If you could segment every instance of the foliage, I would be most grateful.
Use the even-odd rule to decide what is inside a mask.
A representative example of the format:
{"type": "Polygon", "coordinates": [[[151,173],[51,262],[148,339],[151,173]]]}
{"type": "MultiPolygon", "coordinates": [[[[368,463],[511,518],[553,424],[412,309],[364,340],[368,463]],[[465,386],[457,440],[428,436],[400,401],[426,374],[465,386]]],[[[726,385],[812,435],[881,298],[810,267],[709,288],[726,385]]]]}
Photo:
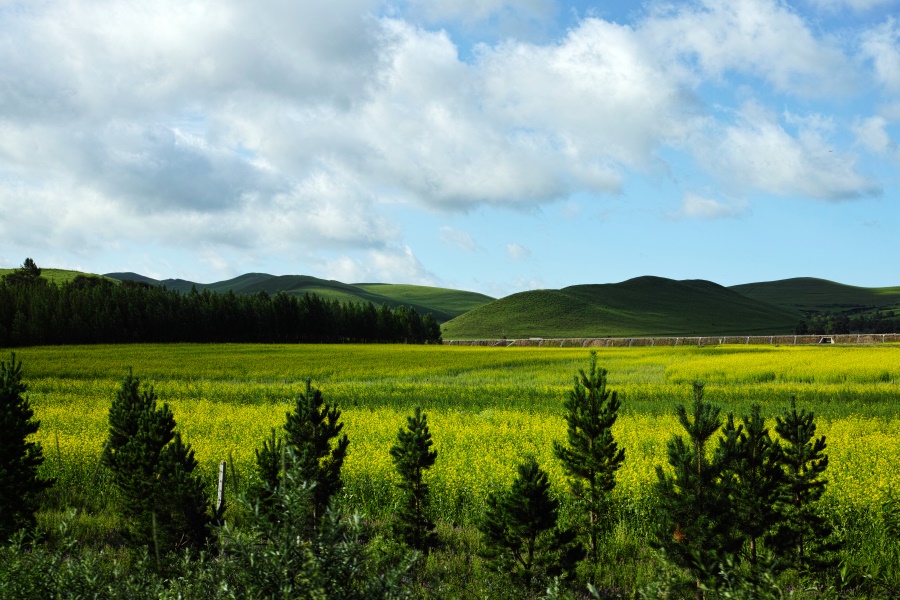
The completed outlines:
{"type": "Polygon", "coordinates": [[[441,340],[440,328],[435,320],[404,306],[393,309],[385,305],[378,311],[372,303],[343,303],[309,294],[300,297],[279,293],[273,296],[263,293],[249,295],[192,290],[187,293],[131,282],[116,285],[104,278],[81,276],[60,285],[46,282],[24,267],[0,279],[0,346],[19,346],[45,344],[162,342],[257,342],[280,343],[313,342],[404,342],[414,344],[435,343],[441,340]]]}
{"type": "Polygon", "coordinates": [[[268,490],[273,517],[260,513],[258,505],[250,505],[240,528],[234,528],[227,524],[219,531],[228,569],[228,598],[285,598],[289,597],[366,599],[405,597],[401,579],[415,557],[411,555],[395,565],[388,564],[365,543],[363,526],[358,516],[343,520],[332,504],[322,517],[318,529],[313,533],[309,527],[316,483],[308,483],[305,466],[293,452],[284,451],[285,465],[280,484],[268,490]]]}
{"type": "Polygon", "coordinates": [[[528,455],[518,467],[518,474],[508,490],[490,495],[487,500],[487,506],[484,516],[477,526],[483,535],[487,546],[485,555],[502,570],[511,573],[514,579],[522,582],[527,590],[531,590],[536,583],[572,570],[576,562],[584,557],[584,548],[576,541],[574,531],[557,529],[559,502],[551,496],[548,476],[539,466],[534,456],[528,455]]]}
{"type": "Polygon", "coordinates": [[[427,417],[422,411],[420,407],[416,407],[413,416],[407,418],[407,429],[398,431],[396,444],[389,450],[396,471],[401,479],[399,487],[403,496],[398,508],[396,530],[400,537],[414,549],[426,552],[436,545],[438,539],[434,532],[435,525],[428,515],[430,501],[429,486],[424,480],[424,472],[432,467],[435,463],[438,453],[431,449],[433,445],[432,437],[427,424],[427,417]]]}
{"type": "Polygon", "coordinates": [[[102,458],[113,474],[113,479],[122,496],[122,509],[129,522],[132,539],[137,545],[151,545],[164,551],[184,547],[200,547],[206,540],[209,525],[208,504],[202,483],[194,472],[197,466],[193,450],[182,442],[180,433],[175,433],[175,420],[167,404],[157,409],[157,397],[151,385],[140,391],[140,381],[129,371],[123,380],[109,411],[109,434],[102,458]]]}
{"type": "Polygon", "coordinates": [[[680,436],[670,439],[666,446],[671,474],[658,465],[656,491],[660,511],[657,534],[659,546],[675,564],[692,572],[697,581],[698,590],[706,581],[705,577],[711,566],[720,563],[727,554],[735,554],[740,548],[740,538],[735,535],[730,494],[730,481],[725,475],[728,459],[720,451],[710,456],[706,445],[721,426],[720,408],[703,400],[704,385],[695,381],[693,385],[694,398],[691,417],[681,404],[676,409],[677,417],[687,436],[687,442],[680,436]]]}
{"type": "Polygon", "coordinates": [[[801,569],[811,568],[818,570],[836,564],[832,555],[838,547],[837,543],[831,538],[832,530],[827,520],[820,512],[819,503],[827,484],[824,474],[829,462],[828,457],[824,452],[826,445],[825,436],[815,438],[816,428],[814,413],[803,410],[797,411],[796,399],[792,397],[790,409],[776,419],[776,431],[784,442],[782,461],[785,467],[785,492],[787,496],[784,519],[773,536],[772,542],[789,563],[801,569]]]}
{"type": "Polygon", "coordinates": [[[731,479],[731,494],[736,528],[746,540],[749,562],[754,566],[758,564],[759,541],[770,534],[783,518],[784,506],[788,498],[785,487],[785,478],[782,466],[783,454],[780,444],[771,438],[759,405],[753,405],[749,416],[744,417],[740,426],[735,427],[733,416],[729,413],[720,446],[728,462],[726,468],[727,474],[731,479]]]}
{"type": "Polygon", "coordinates": [[[9,362],[0,361],[0,445],[0,543],[5,542],[8,536],[19,528],[34,526],[34,514],[38,507],[38,497],[41,492],[53,484],[52,480],[41,478],[37,471],[44,461],[41,445],[28,439],[38,431],[41,422],[33,419],[34,413],[29,401],[24,395],[28,386],[22,382],[22,362],[16,362],[16,355],[11,353],[9,362]]]}
{"type": "Polygon", "coordinates": [[[314,525],[320,520],[335,493],[342,488],[341,470],[346,457],[349,441],[346,435],[340,435],[344,424],[339,422],[341,411],[324,402],[321,391],[311,387],[311,382],[307,379],[305,392],[297,395],[294,411],[286,414],[285,433],[286,443],[295,456],[297,475],[300,480],[312,485],[311,497],[312,505],[311,517],[314,525]]]}
{"type": "Polygon", "coordinates": [[[607,391],[607,370],[603,368],[597,369],[597,351],[591,351],[589,373],[581,369],[564,404],[565,418],[568,428],[568,446],[554,441],[553,451],[569,478],[571,493],[582,503],[587,514],[588,548],[590,560],[596,564],[598,536],[610,527],[610,495],[615,486],[615,474],[625,460],[625,450],[619,448],[613,437],[612,429],[616,421],[620,404],[616,391],[607,391]]]}

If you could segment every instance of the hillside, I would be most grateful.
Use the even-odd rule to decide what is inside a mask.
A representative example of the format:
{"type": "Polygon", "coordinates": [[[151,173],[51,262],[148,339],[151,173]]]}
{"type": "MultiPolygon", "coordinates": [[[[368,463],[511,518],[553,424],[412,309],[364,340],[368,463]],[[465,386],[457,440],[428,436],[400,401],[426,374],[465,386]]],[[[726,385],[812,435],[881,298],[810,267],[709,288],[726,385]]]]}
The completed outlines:
{"type": "MultiPolygon", "coordinates": [[[[72,280],[79,275],[90,276],[98,276],[91,273],[86,273],[78,271],[70,270],[46,268],[41,268],[41,278],[45,279],[50,282],[58,284],[62,284],[72,280]]],[[[0,278],[19,269],[6,269],[0,268],[0,278]]],[[[111,277],[106,278],[115,279],[111,277]]]]}
{"type": "Polygon", "coordinates": [[[271,295],[282,292],[294,295],[315,294],[326,299],[344,302],[371,302],[377,306],[385,304],[393,308],[402,305],[409,306],[421,314],[431,313],[439,323],[445,322],[475,307],[491,301],[490,297],[471,292],[423,286],[368,283],[364,284],[350,284],[301,275],[276,276],[262,273],[245,274],[229,280],[206,284],[177,279],[156,280],[133,273],[111,273],[106,276],[122,280],[133,280],[158,285],[183,292],[189,292],[193,286],[201,291],[205,289],[215,292],[223,293],[230,290],[237,294],[251,294],[265,292],[271,295]]]}
{"type": "Polygon", "coordinates": [[[701,280],[676,281],[657,277],[640,277],[616,284],[580,285],[556,290],[538,290],[515,294],[479,307],[444,324],[442,331],[445,339],[556,337],[596,337],[752,334],[774,334],[791,332],[801,316],[799,312],[761,302],[714,283],[701,280]]]}
{"type": "Polygon", "coordinates": [[[793,278],[783,280],[736,285],[728,288],[750,298],[804,313],[818,312],[845,313],[867,312],[877,309],[885,311],[900,309],[900,287],[869,288],[857,287],[815,278],[793,278]]]}

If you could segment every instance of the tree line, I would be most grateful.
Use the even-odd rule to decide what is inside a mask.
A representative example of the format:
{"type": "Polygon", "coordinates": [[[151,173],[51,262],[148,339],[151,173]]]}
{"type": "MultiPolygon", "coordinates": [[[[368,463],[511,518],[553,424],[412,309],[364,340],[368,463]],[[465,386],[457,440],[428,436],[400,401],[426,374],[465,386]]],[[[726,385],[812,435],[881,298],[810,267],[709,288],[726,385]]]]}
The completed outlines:
{"type": "MultiPolygon", "coordinates": [[[[351,440],[342,432],[341,411],[307,382],[281,427],[256,449],[256,471],[247,493],[235,496],[239,525],[224,520],[224,504],[210,506],[190,447],[175,430],[175,420],[166,403],[159,407],[153,387],[143,385],[128,372],[109,410],[109,434],[100,459],[118,488],[127,544],[149,550],[137,563],[144,575],[112,576],[109,584],[160,590],[159,597],[273,598],[292,597],[393,598],[410,596],[428,554],[442,545],[432,513],[426,472],[439,464],[426,414],[417,407],[400,428],[390,453],[398,478],[399,501],[388,525],[394,545],[373,538],[359,518],[340,514],[335,498],[343,486],[341,471],[351,440]]],[[[695,382],[692,406],[675,408],[683,433],[668,440],[666,465],[658,465],[650,542],[672,569],[639,593],[642,598],[782,598],[777,575],[788,569],[813,579],[837,576],[839,542],[819,502],[828,482],[825,436],[816,436],[815,415],[792,405],[775,419],[774,437],[758,405],[739,420],[704,399],[704,384],[695,382]]],[[[559,498],[552,494],[548,475],[532,455],[525,455],[510,487],[490,493],[476,528],[481,538],[480,556],[491,569],[504,575],[517,596],[610,598],[593,586],[595,574],[604,566],[600,548],[604,536],[613,535],[617,520],[612,494],[626,454],[612,435],[620,406],[616,392],[607,389],[607,374],[592,351],[588,370],[580,369],[563,406],[567,438],[552,445],[567,477],[575,516],[562,524],[559,498]]],[[[39,493],[54,482],[37,477],[42,458],[41,448],[25,439],[39,427],[24,395],[20,368],[14,357],[0,365],[0,414],[7,414],[0,456],[0,536],[33,523],[39,493]]],[[[17,535],[9,551],[0,551],[0,583],[10,591],[28,590],[30,569],[46,580],[44,561],[60,561],[35,543],[24,553],[24,534],[17,535]]],[[[897,504],[888,507],[888,516],[900,513],[897,504]]],[[[85,560],[76,553],[66,560],[85,560]]]]}
{"type": "Polygon", "coordinates": [[[880,334],[900,332],[900,319],[895,318],[895,312],[890,310],[885,312],[879,311],[869,314],[849,315],[840,313],[834,314],[829,312],[813,314],[808,319],[799,321],[794,332],[799,335],[811,334],[816,335],[835,335],[856,333],[863,334],[880,334]]]}
{"type": "Polygon", "coordinates": [[[441,339],[440,327],[431,314],[421,315],[412,308],[326,300],[312,293],[300,297],[279,293],[272,296],[264,292],[251,295],[192,290],[186,294],[146,284],[126,281],[117,284],[105,278],[79,275],[69,282],[58,285],[40,278],[41,271],[29,258],[22,267],[0,279],[0,347],[52,344],[205,342],[258,343],[438,343],[441,339]]]}

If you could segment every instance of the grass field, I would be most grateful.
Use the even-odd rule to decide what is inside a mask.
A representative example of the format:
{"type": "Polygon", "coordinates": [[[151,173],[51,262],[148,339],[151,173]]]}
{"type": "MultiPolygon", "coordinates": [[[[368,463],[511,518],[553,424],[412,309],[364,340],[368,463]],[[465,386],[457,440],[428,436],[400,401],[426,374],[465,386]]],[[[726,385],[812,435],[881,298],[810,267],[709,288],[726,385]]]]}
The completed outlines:
{"type": "MultiPolygon", "coordinates": [[[[440,456],[431,476],[438,515],[449,522],[472,523],[488,491],[507,484],[526,451],[536,454],[561,491],[564,484],[560,468],[551,455],[550,442],[565,435],[560,406],[577,369],[587,365],[586,349],[493,348],[378,346],[133,345],[20,349],[32,404],[42,423],[39,438],[45,450],[47,474],[60,478],[57,493],[80,498],[96,487],[96,463],[106,435],[107,411],[123,374],[129,366],[140,379],[154,385],[161,401],[169,403],[185,439],[193,445],[211,486],[215,464],[232,456],[242,486],[252,469],[253,451],[274,426],[279,428],[306,376],[342,411],[352,449],[345,468],[345,501],[378,518],[390,513],[393,505],[392,471],[388,451],[406,415],[417,405],[426,408],[440,456]]],[[[599,360],[610,372],[610,386],[623,396],[622,416],[615,432],[628,453],[616,493],[624,505],[639,506],[647,496],[655,466],[665,462],[665,442],[678,428],[672,413],[676,403],[689,403],[690,382],[699,378],[707,382],[707,398],[740,415],[755,401],[773,418],[787,406],[791,395],[819,416],[820,431],[828,437],[831,483],[826,497],[840,510],[875,509],[892,493],[900,493],[900,476],[892,466],[900,462],[900,345],[869,347],[761,347],[747,346],[600,349],[599,360]]]]}
{"type": "MultiPolygon", "coordinates": [[[[388,451],[413,407],[424,406],[439,456],[425,480],[431,485],[433,514],[446,547],[430,557],[425,570],[443,584],[436,597],[495,597],[503,582],[477,558],[480,539],[472,524],[481,516],[488,493],[508,485],[525,454],[532,453],[549,473],[553,488],[562,501],[561,519],[570,523],[575,515],[558,462],[552,457],[551,441],[564,438],[562,403],[577,370],[588,365],[587,349],[365,345],[117,345],[18,349],[35,414],[42,422],[38,436],[46,458],[42,473],[58,482],[44,497],[38,520],[52,531],[71,507],[79,510],[75,528],[80,540],[103,549],[121,543],[116,491],[98,460],[107,432],[107,410],[128,367],[171,407],[185,441],[193,446],[212,499],[217,462],[230,459],[238,478],[228,480],[228,498],[246,488],[253,469],[254,451],[274,428],[280,428],[307,376],[341,410],[351,448],[342,473],[346,484],[338,499],[346,511],[359,511],[377,531],[388,528],[399,497],[388,451]]],[[[818,433],[828,437],[829,483],[823,502],[845,545],[844,559],[900,583],[895,557],[900,556],[900,541],[887,536],[881,521],[881,503],[900,494],[900,344],[871,346],[786,347],[758,346],[598,348],[599,363],[610,371],[609,383],[624,399],[614,435],[627,454],[614,494],[619,522],[604,542],[596,584],[610,589],[635,590],[658,577],[663,563],[648,547],[656,517],[652,486],[656,466],[666,464],[666,441],[680,430],[672,413],[677,403],[690,403],[691,380],[705,379],[708,399],[741,416],[758,402],[771,420],[788,406],[791,397],[817,414],[818,433]]],[[[225,515],[240,522],[240,510],[225,515]]]]}

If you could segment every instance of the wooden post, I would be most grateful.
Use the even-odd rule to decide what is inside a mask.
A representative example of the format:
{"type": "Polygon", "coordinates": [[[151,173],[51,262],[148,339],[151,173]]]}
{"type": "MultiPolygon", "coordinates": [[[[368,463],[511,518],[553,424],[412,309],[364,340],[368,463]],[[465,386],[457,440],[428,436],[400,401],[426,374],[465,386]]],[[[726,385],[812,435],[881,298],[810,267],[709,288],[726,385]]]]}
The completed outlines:
{"type": "Polygon", "coordinates": [[[225,500],[224,492],[225,486],[226,462],[224,461],[219,462],[218,477],[216,510],[216,515],[221,515],[224,508],[225,500]]]}

